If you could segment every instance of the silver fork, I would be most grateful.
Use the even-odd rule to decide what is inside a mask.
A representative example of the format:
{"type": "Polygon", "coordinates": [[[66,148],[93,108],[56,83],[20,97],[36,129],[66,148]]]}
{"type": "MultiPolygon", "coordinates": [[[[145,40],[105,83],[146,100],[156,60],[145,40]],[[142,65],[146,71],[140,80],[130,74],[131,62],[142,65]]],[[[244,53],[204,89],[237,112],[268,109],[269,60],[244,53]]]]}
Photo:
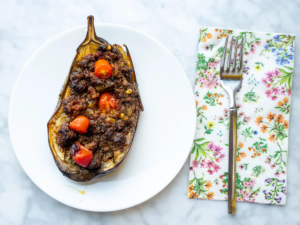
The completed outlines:
{"type": "Polygon", "coordinates": [[[226,53],[228,41],[228,36],[227,36],[223,52],[220,71],[221,84],[228,94],[230,99],[229,120],[229,155],[228,178],[228,214],[236,214],[236,162],[237,140],[237,118],[236,97],[235,97],[237,90],[241,87],[243,71],[242,72],[243,58],[243,48],[244,42],[243,37],[241,41],[240,50],[239,66],[237,69],[237,62],[238,40],[237,36],[235,40],[236,43],[234,56],[233,61],[233,65],[231,69],[232,51],[234,38],[232,36],[228,57],[226,62],[226,53]]]}

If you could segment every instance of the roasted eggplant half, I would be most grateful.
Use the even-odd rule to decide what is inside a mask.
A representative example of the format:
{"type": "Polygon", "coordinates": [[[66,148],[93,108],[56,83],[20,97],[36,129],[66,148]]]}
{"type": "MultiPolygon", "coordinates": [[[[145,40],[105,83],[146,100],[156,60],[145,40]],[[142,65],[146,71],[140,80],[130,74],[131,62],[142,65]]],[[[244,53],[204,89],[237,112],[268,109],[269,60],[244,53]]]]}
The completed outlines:
{"type": "Polygon", "coordinates": [[[96,36],[93,16],[88,16],[88,31],[85,39],[78,48],[70,69],[69,73],[61,90],[56,108],[47,125],[49,144],[55,162],[60,171],[69,178],[75,181],[84,182],[107,175],[117,169],[129,152],[132,144],[137,127],[140,112],[143,108],[137,84],[136,76],[130,54],[128,48],[124,45],[126,52],[121,46],[114,44],[110,44],[105,40],[96,36]]]}

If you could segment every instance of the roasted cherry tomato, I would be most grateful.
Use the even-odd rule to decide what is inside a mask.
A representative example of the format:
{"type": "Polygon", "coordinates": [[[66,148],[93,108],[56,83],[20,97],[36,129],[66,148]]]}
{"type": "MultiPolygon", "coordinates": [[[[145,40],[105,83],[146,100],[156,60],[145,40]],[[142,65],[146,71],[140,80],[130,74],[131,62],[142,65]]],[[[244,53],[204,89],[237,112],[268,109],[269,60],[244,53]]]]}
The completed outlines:
{"type": "Polygon", "coordinates": [[[109,79],[111,77],[112,73],[112,69],[108,61],[102,59],[98,60],[95,64],[95,68],[94,72],[95,76],[96,76],[102,79],[109,79]]]}
{"type": "Polygon", "coordinates": [[[71,129],[78,133],[82,133],[80,134],[86,133],[89,126],[89,119],[87,117],[83,116],[79,116],[73,120],[70,124],[69,126],[70,128],[71,129]]]}
{"type": "Polygon", "coordinates": [[[77,164],[83,167],[87,167],[89,165],[93,158],[93,152],[90,150],[81,145],[77,142],[76,142],[72,145],[71,149],[71,153],[74,160],[77,164]]]}
{"type": "Polygon", "coordinates": [[[112,111],[113,110],[118,108],[118,104],[116,99],[112,93],[106,92],[101,95],[99,101],[99,107],[102,112],[104,112],[103,111],[107,113],[112,111]]]}

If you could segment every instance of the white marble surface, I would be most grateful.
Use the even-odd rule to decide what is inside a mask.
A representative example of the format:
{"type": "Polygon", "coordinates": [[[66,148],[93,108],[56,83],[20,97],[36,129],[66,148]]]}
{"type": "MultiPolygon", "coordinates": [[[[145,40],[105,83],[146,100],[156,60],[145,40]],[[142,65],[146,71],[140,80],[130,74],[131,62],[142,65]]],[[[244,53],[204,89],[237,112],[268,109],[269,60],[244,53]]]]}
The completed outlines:
{"type": "Polygon", "coordinates": [[[205,26],[273,32],[283,32],[296,34],[300,39],[300,26],[299,22],[300,8],[300,1],[291,1],[259,0],[255,1],[203,0],[176,1],[172,0],[158,1],[111,0],[103,1],[64,1],[11,0],[0,2],[0,154],[0,224],[91,224],[216,224],[253,224],[257,225],[266,224],[300,224],[300,152],[298,148],[300,141],[298,135],[300,124],[297,118],[300,111],[299,99],[300,95],[300,78],[297,73],[300,68],[300,56],[297,43],[295,74],[293,84],[292,116],[290,126],[290,147],[288,163],[288,197],[286,206],[275,206],[238,203],[238,213],[234,216],[227,215],[227,202],[192,200],[187,199],[188,161],[184,166],[176,178],[160,193],[143,204],[122,211],[106,213],[94,213],[77,210],[64,205],[51,198],[40,190],[27,176],[18,162],[12,148],[8,130],[8,108],[11,92],[15,81],[21,69],[30,56],[44,43],[52,37],[68,29],[86,24],[86,17],[91,14],[95,16],[95,22],[115,23],[129,26],[140,30],[152,36],[166,46],[181,63],[187,74],[192,85],[194,80],[197,42],[199,26],[205,26]]]}

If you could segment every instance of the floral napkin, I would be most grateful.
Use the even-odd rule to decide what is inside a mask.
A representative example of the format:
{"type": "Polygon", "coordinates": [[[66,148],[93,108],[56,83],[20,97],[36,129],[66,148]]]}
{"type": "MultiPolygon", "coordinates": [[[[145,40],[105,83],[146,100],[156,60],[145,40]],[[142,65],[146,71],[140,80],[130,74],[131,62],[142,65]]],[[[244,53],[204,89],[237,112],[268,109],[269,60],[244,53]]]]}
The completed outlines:
{"type": "Polygon", "coordinates": [[[220,71],[220,63],[226,36],[238,36],[239,40],[244,36],[244,43],[243,80],[242,87],[237,94],[238,120],[238,146],[236,159],[237,163],[237,181],[236,185],[237,201],[270,204],[284,205],[286,201],[287,183],[287,164],[289,125],[292,79],[294,66],[295,35],[275,34],[256,32],[248,32],[237,30],[202,28],[200,32],[196,71],[195,94],[197,113],[197,127],[190,159],[190,167],[188,193],[188,197],[192,199],[203,199],[226,200],[228,187],[228,156],[229,120],[228,116],[229,102],[226,91],[221,87],[219,75],[220,71]]]}

